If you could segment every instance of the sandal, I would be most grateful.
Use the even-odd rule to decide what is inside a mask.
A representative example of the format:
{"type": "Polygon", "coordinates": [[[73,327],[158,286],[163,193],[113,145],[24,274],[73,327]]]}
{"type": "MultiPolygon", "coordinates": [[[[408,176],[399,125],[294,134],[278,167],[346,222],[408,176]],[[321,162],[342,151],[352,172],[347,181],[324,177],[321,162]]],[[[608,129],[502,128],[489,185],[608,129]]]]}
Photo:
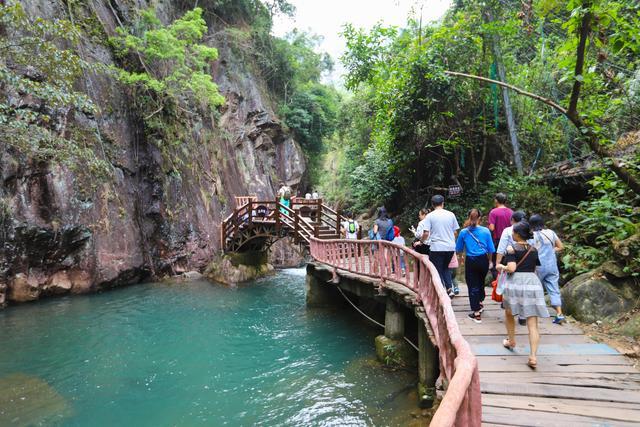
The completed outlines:
{"type": "Polygon", "coordinates": [[[517,345],[507,338],[508,339],[504,339],[502,343],[505,348],[511,351],[513,351],[515,348],[516,346],[517,345]]]}
{"type": "Polygon", "coordinates": [[[531,356],[528,360],[527,365],[533,370],[535,370],[537,367],[537,359],[532,359],[531,356]]]}

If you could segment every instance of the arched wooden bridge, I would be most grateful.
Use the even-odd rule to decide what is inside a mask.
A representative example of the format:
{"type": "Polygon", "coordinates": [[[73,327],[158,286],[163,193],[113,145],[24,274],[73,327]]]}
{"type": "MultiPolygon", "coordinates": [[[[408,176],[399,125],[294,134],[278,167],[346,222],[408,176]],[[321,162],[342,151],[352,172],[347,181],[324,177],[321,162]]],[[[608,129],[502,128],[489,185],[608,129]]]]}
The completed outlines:
{"type": "Polygon", "coordinates": [[[264,250],[269,248],[275,241],[288,236],[293,238],[295,242],[308,247],[312,238],[325,239],[336,239],[340,237],[340,224],[347,219],[323,203],[321,199],[308,199],[292,198],[290,207],[285,206],[276,201],[260,201],[254,196],[236,197],[236,208],[232,214],[224,220],[221,229],[221,246],[225,252],[243,252],[249,250],[264,250]]]}
{"type": "MultiPolygon", "coordinates": [[[[447,296],[435,268],[428,258],[408,248],[385,241],[349,240],[338,239],[341,216],[318,201],[293,202],[291,209],[281,206],[276,202],[260,202],[252,198],[244,198],[222,227],[222,244],[227,251],[267,247],[276,239],[289,235],[308,247],[315,262],[332,269],[334,276],[353,275],[372,280],[381,288],[400,285],[413,295],[417,310],[424,313],[429,339],[438,350],[440,383],[446,385],[446,391],[430,425],[439,427],[450,426],[464,427],[485,425],[518,426],[578,425],[583,426],[627,426],[640,425],[640,373],[633,363],[605,344],[595,342],[574,325],[552,325],[548,319],[540,319],[540,342],[537,371],[531,371],[525,364],[528,352],[526,327],[517,326],[516,337],[519,347],[512,352],[503,348],[501,342],[505,334],[503,314],[499,304],[486,300],[482,324],[476,324],[467,318],[468,299],[457,297],[453,301],[447,296]],[[406,261],[405,273],[398,268],[401,256],[406,261]]],[[[462,297],[466,296],[466,287],[462,285],[462,297]]]]}

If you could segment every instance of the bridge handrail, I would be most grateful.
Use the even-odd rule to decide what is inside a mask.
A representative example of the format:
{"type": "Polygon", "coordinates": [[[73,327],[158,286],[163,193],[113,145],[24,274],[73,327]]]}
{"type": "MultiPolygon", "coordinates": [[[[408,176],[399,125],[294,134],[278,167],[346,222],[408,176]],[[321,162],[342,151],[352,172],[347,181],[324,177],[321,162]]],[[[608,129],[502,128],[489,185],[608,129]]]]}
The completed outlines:
{"type": "Polygon", "coordinates": [[[411,249],[386,241],[330,239],[326,240],[311,238],[310,246],[312,257],[318,261],[336,268],[362,275],[379,278],[383,286],[386,281],[396,282],[414,291],[424,309],[434,335],[435,342],[439,349],[441,375],[448,381],[447,391],[431,422],[430,426],[442,427],[447,426],[479,426],[481,422],[481,396],[477,361],[471,350],[469,345],[460,333],[450,299],[443,287],[436,269],[426,256],[419,254],[411,249]],[[406,266],[406,273],[403,277],[400,265],[400,255],[404,255],[406,266]]]}
{"type": "Polygon", "coordinates": [[[220,240],[222,249],[227,249],[227,242],[231,240],[238,231],[254,222],[274,221],[279,224],[283,224],[294,232],[294,235],[308,243],[311,236],[319,236],[323,226],[328,226],[336,237],[340,234],[341,224],[347,219],[322,203],[322,199],[292,199],[290,207],[286,206],[275,200],[259,200],[254,196],[236,197],[236,201],[246,201],[242,205],[237,207],[228,217],[223,220],[220,230],[220,240]],[[315,220],[311,221],[306,217],[299,215],[300,207],[315,207],[315,220]],[[256,221],[255,210],[259,206],[266,206],[270,214],[260,220],[256,221]]]}

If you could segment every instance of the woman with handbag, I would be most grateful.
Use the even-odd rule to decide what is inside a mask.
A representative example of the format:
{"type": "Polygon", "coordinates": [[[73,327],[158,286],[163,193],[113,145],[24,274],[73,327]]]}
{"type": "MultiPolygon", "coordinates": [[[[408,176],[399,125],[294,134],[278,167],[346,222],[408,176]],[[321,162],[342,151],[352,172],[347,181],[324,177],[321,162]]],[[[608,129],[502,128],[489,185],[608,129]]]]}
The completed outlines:
{"type": "Polygon", "coordinates": [[[479,225],[482,215],[478,209],[472,209],[469,213],[468,219],[465,223],[465,227],[459,234],[456,243],[456,252],[459,253],[465,252],[465,279],[468,287],[471,312],[468,317],[476,323],[481,323],[481,314],[484,309],[483,302],[485,298],[485,291],[484,289],[485,279],[491,266],[491,259],[495,249],[490,230],[483,226],[479,225]]]}
{"type": "Polygon", "coordinates": [[[537,249],[526,242],[534,237],[529,225],[525,220],[513,226],[513,238],[515,243],[507,248],[506,255],[506,265],[496,265],[498,272],[507,273],[503,295],[503,304],[505,311],[505,321],[508,337],[503,342],[503,346],[511,351],[516,347],[515,336],[515,316],[525,317],[529,333],[530,353],[527,365],[534,370],[537,366],[537,350],[539,342],[538,317],[550,317],[545,303],[543,286],[535,272],[539,262],[537,249]]]}

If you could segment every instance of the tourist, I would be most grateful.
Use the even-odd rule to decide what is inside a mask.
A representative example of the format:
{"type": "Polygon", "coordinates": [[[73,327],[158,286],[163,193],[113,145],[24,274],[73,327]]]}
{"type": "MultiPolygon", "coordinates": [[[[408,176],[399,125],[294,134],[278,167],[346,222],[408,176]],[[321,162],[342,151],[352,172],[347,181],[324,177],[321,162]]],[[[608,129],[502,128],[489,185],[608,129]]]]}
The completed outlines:
{"type": "Polygon", "coordinates": [[[454,253],[448,266],[449,272],[451,276],[452,286],[455,295],[459,295],[459,288],[458,284],[456,280],[457,270],[459,266],[459,261],[457,256],[455,252],[454,253]]]}
{"type": "Polygon", "coordinates": [[[531,243],[535,246],[539,256],[540,264],[536,272],[546,291],[550,298],[551,306],[555,309],[556,313],[553,322],[555,324],[560,324],[564,322],[565,318],[562,312],[562,303],[559,285],[559,272],[557,262],[556,254],[564,249],[562,242],[553,230],[545,228],[542,216],[538,215],[531,215],[529,223],[533,231],[534,237],[531,243]]]}
{"type": "Polygon", "coordinates": [[[489,270],[493,266],[491,260],[495,250],[490,230],[480,224],[482,216],[478,209],[472,209],[469,213],[464,229],[459,233],[456,244],[456,252],[459,253],[465,252],[465,279],[468,287],[470,307],[472,312],[467,316],[475,322],[481,324],[481,314],[484,310],[483,302],[485,298],[485,279],[489,270]]]}
{"type": "Polygon", "coordinates": [[[352,239],[354,240],[358,238],[358,232],[360,227],[357,221],[353,219],[353,214],[350,212],[346,212],[346,221],[343,221],[341,227],[341,232],[345,239],[352,239]]]}
{"type": "Polygon", "coordinates": [[[505,321],[508,337],[503,342],[503,346],[511,351],[516,347],[515,334],[515,315],[525,318],[529,333],[530,353],[527,364],[532,369],[537,368],[537,351],[539,340],[538,317],[550,317],[545,303],[543,286],[535,272],[536,266],[540,264],[537,250],[527,242],[534,237],[529,225],[525,220],[513,225],[513,234],[514,244],[508,246],[506,253],[506,265],[497,265],[498,271],[507,275],[505,288],[503,294],[503,306],[505,310],[505,321]]]}
{"type": "Polygon", "coordinates": [[[312,199],[316,200],[320,198],[319,194],[315,189],[312,194],[312,199]]]}
{"type": "Polygon", "coordinates": [[[312,199],[312,197],[311,193],[308,193],[308,191],[305,195],[305,199],[308,200],[312,199]]]}
{"type": "Polygon", "coordinates": [[[434,195],[431,200],[433,211],[426,216],[423,236],[422,241],[428,240],[430,248],[429,259],[434,265],[439,274],[441,280],[446,289],[449,296],[453,298],[455,294],[452,285],[451,277],[448,266],[455,251],[456,242],[455,239],[455,233],[459,228],[457,220],[454,214],[444,208],[444,197],[441,195],[434,195]]]}
{"type": "Polygon", "coordinates": [[[373,228],[373,233],[375,237],[377,234],[377,240],[383,240],[392,241],[394,237],[393,226],[393,221],[389,218],[385,207],[381,206],[378,210],[378,217],[375,222],[373,228]]]}
{"type": "Polygon", "coordinates": [[[428,213],[428,211],[424,208],[419,211],[418,215],[419,219],[419,223],[417,229],[413,226],[409,229],[414,235],[415,240],[414,240],[412,245],[414,249],[417,252],[421,254],[428,255],[429,253],[429,248],[428,241],[425,237],[423,240],[425,228],[425,219],[428,213]]]}
{"type": "MultiPolygon", "coordinates": [[[[488,227],[492,234],[494,247],[497,247],[501,236],[505,228],[509,227],[513,211],[506,206],[507,200],[507,196],[503,193],[497,193],[494,197],[494,207],[490,212],[488,218],[488,227]]],[[[494,280],[496,277],[496,272],[495,268],[492,268],[492,273],[494,280]]],[[[494,263],[496,263],[496,257],[494,253],[494,263]]]]}
{"type": "MultiPolygon", "coordinates": [[[[510,221],[512,225],[505,228],[502,233],[496,249],[496,269],[498,264],[501,264],[504,256],[505,256],[507,247],[514,244],[514,241],[512,235],[513,224],[514,225],[526,219],[526,214],[522,211],[517,211],[512,214],[510,221]]],[[[519,320],[519,324],[523,326],[526,325],[526,319],[520,316],[519,320]]]]}
{"type": "Polygon", "coordinates": [[[279,203],[281,205],[280,212],[288,216],[291,206],[291,192],[292,192],[291,188],[283,183],[281,183],[281,187],[278,191],[279,203]]]}
{"type": "MultiPolygon", "coordinates": [[[[397,226],[393,226],[394,234],[394,238],[391,242],[398,245],[404,247],[406,246],[406,242],[404,238],[400,233],[400,228],[397,226]]],[[[406,272],[406,266],[404,254],[404,251],[400,250],[399,256],[402,275],[405,276],[406,272]]],[[[395,271],[395,268],[392,270],[395,271]]]]}

